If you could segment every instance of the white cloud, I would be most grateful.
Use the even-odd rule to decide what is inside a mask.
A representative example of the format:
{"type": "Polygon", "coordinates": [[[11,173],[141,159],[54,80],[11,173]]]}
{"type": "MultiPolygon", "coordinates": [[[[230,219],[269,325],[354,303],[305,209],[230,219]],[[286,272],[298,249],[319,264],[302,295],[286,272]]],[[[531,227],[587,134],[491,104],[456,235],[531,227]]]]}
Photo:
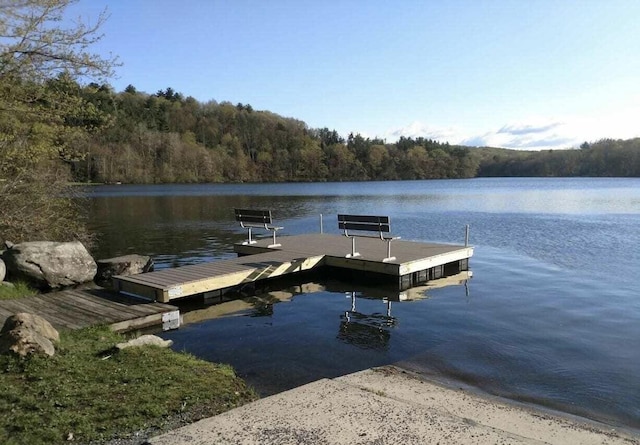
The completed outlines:
{"type": "Polygon", "coordinates": [[[454,127],[436,127],[416,121],[404,127],[388,130],[385,135],[388,141],[393,142],[401,136],[416,138],[423,137],[453,144],[473,146],[488,146],[528,150],[561,149],[577,147],[584,141],[593,142],[604,138],[625,139],[640,137],[640,126],[637,122],[637,116],[640,116],[640,97],[625,107],[611,111],[606,110],[590,115],[551,117],[532,117],[507,123],[484,132],[473,132],[454,127]]]}
{"type": "Polygon", "coordinates": [[[401,136],[415,138],[422,137],[443,142],[458,143],[453,140],[460,140],[462,136],[460,130],[454,127],[443,127],[431,126],[418,121],[415,121],[408,125],[400,128],[388,130],[385,134],[385,139],[391,142],[397,141],[401,136]]]}
{"type": "Polygon", "coordinates": [[[552,149],[568,148],[576,146],[584,141],[567,131],[567,122],[563,120],[538,118],[531,118],[527,120],[507,123],[497,130],[487,132],[479,135],[475,135],[460,141],[463,145],[503,147],[505,148],[529,150],[552,149]]]}

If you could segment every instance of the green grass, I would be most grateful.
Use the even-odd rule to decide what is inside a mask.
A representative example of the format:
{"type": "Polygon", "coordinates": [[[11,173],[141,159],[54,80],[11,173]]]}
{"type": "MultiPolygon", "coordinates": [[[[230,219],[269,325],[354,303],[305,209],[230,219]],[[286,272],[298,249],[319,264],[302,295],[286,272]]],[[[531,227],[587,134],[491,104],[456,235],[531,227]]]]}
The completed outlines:
{"type": "Polygon", "coordinates": [[[15,282],[13,287],[5,286],[0,284],[0,300],[4,300],[20,298],[28,296],[34,295],[39,292],[35,290],[25,283],[21,282],[15,282]]]}
{"type": "Polygon", "coordinates": [[[22,360],[12,356],[0,356],[0,444],[44,444],[67,443],[71,433],[75,442],[103,441],[131,436],[142,429],[156,434],[167,429],[220,413],[255,399],[255,393],[238,378],[231,367],[202,361],[190,355],[156,347],[131,348],[118,352],[113,351],[113,345],[123,340],[123,336],[113,333],[107,328],[102,327],[62,332],[56,355],[50,358],[38,357],[22,360]]]}

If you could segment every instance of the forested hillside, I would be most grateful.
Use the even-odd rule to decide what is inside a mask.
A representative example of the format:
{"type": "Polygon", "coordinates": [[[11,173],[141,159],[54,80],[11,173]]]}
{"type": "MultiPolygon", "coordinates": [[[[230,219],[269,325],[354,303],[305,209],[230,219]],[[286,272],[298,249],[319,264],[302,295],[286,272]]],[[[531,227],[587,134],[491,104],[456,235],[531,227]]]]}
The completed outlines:
{"type": "MultiPolygon", "coordinates": [[[[68,160],[73,163],[76,178],[81,181],[143,183],[184,182],[339,181],[377,179],[409,179],[473,177],[479,167],[467,148],[452,146],[425,139],[401,139],[396,145],[352,134],[345,138],[330,129],[310,129],[304,122],[265,111],[256,111],[249,105],[211,102],[201,103],[168,88],[151,95],[138,92],[131,85],[122,93],[115,93],[108,87],[93,84],[83,88],[77,87],[76,92],[95,105],[100,117],[90,124],[103,129],[85,138],[68,160]]],[[[74,116],[75,123],[86,127],[88,122],[74,116]]]]}
{"type": "Polygon", "coordinates": [[[394,143],[350,134],[346,138],[327,128],[311,129],[304,122],[265,111],[254,110],[250,105],[210,102],[202,103],[167,88],[154,94],[140,93],[131,85],[124,92],[114,93],[108,85],[91,84],[83,88],[76,86],[76,92],[96,107],[96,114],[84,119],[74,115],[73,121],[80,126],[102,128],[74,147],[73,156],[66,158],[73,164],[76,179],[80,181],[140,183],[186,182],[229,182],[332,181],[455,178],[465,178],[479,176],[640,176],[640,152],[638,140],[624,141],[605,140],[574,150],[532,152],[456,146],[422,138],[402,138],[394,143]]]}
{"type": "Polygon", "coordinates": [[[591,144],[584,142],[579,149],[571,150],[553,150],[529,152],[493,149],[482,149],[482,154],[477,176],[566,177],[580,176],[585,177],[640,177],[640,138],[626,140],[605,139],[591,144]]]}

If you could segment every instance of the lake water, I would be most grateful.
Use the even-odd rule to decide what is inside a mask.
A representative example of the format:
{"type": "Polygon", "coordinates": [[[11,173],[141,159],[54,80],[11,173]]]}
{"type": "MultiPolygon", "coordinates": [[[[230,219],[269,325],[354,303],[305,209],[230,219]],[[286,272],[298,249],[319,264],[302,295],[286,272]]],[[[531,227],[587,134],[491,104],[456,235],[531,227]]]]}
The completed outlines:
{"type": "Polygon", "coordinates": [[[466,384],[487,392],[640,429],[640,301],[636,278],[640,268],[640,179],[584,178],[560,179],[489,179],[348,183],[205,185],[103,186],[88,189],[92,208],[90,225],[100,236],[94,255],[101,258],[131,253],[153,255],[158,269],[234,256],[231,244],[242,241],[245,234],[232,219],[234,207],[271,208],[285,235],[319,231],[319,215],[324,214],[324,231],[337,233],[336,213],[391,215],[393,233],[409,240],[463,244],[465,224],[469,224],[475,253],[469,264],[474,276],[467,284],[423,291],[420,299],[387,303],[365,286],[321,280],[313,284],[293,283],[256,299],[249,295],[242,304],[231,302],[214,317],[161,335],[174,340],[174,349],[188,351],[207,360],[229,363],[263,394],[271,394],[324,377],[332,377],[379,365],[394,363],[429,376],[466,384]]]}

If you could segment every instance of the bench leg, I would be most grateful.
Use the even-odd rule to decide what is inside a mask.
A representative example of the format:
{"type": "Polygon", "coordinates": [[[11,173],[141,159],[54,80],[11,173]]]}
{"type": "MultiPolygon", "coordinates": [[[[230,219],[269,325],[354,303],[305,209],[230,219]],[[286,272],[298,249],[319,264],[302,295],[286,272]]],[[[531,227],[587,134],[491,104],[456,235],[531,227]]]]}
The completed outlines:
{"type": "Polygon", "coordinates": [[[276,230],[273,230],[273,243],[270,245],[266,247],[271,248],[279,247],[282,245],[278,243],[277,244],[276,237],[276,230]]]}
{"type": "Polygon", "coordinates": [[[360,253],[356,252],[355,237],[351,236],[352,242],[352,253],[347,255],[346,254],[346,258],[351,258],[360,256],[360,253]]]}
{"type": "Polygon", "coordinates": [[[391,240],[387,240],[387,257],[382,260],[383,262],[387,262],[395,260],[396,258],[391,256],[391,240]]]}
{"type": "Polygon", "coordinates": [[[252,239],[252,228],[250,227],[248,227],[248,240],[242,243],[244,245],[249,245],[257,243],[257,241],[253,240],[252,239]]]}

